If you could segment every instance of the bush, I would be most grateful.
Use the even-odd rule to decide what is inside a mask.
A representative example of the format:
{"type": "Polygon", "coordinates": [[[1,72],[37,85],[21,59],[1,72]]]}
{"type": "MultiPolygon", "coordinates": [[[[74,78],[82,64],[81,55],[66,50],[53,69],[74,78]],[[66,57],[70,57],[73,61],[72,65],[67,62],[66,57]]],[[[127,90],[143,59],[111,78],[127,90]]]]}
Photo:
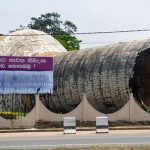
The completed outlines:
{"type": "Polygon", "coordinates": [[[14,112],[0,112],[0,116],[6,119],[16,119],[16,113],[14,112]]]}

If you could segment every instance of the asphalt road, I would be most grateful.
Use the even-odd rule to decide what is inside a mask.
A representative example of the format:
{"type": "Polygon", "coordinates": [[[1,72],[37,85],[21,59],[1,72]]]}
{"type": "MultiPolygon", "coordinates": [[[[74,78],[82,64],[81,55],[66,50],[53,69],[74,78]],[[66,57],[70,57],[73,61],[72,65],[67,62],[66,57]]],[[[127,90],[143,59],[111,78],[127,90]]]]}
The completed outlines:
{"type": "Polygon", "coordinates": [[[105,134],[79,135],[72,135],[74,134],[66,135],[61,134],[59,135],[48,136],[39,135],[41,134],[26,136],[14,136],[0,137],[0,148],[12,148],[16,149],[25,148],[45,148],[64,147],[79,147],[86,146],[84,147],[93,146],[97,146],[95,145],[102,146],[126,146],[137,145],[135,146],[149,145],[150,147],[150,134],[140,135],[136,134],[136,135],[129,134],[131,135],[115,135],[111,134],[107,133],[109,134],[105,134]]]}

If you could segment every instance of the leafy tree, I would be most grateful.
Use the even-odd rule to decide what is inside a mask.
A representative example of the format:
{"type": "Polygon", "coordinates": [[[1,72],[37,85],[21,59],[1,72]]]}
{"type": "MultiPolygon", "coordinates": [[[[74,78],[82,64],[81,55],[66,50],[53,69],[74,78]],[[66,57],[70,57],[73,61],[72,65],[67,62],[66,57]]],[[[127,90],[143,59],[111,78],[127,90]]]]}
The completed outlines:
{"type": "MultiPolygon", "coordinates": [[[[74,36],[74,32],[78,31],[77,30],[77,28],[72,22],[65,20],[67,21],[64,21],[60,20],[60,15],[58,13],[54,13],[55,12],[51,13],[43,14],[41,16],[37,18],[33,17],[32,16],[31,21],[27,26],[27,28],[34,29],[42,31],[51,35],[55,38],[69,51],[79,49],[80,47],[79,42],[80,44],[81,40],[78,40],[76,36],[74,36]]],[[[26,27],[20,26],[21,28],[25,28],[26,27]]]]}

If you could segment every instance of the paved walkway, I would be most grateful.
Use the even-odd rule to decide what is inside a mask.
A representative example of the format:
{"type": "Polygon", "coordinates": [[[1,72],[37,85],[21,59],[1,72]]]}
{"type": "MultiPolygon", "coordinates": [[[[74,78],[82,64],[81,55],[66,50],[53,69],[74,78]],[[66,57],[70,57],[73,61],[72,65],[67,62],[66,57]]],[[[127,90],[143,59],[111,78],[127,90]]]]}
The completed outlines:
{"type": "MultiPolygon", "coordinates": [[[[63,131],[59,131],[61,132],[25,132],[9,133],[0,133],[0,138],[7,137],[24,137],[39,136],[39,135],[44,137],[51,136],[56,136],[63,135],[63,131]]],[[[110,130],[109,133],[103,133],[103,135],[109,135],[107,134],[112,135],[150,135],[150,130],[110,130]]],[[[77,130],[76,135],[91,135],[91,136],[96,134],[96,132],[94,131],[78,131],[77,130]]]]}

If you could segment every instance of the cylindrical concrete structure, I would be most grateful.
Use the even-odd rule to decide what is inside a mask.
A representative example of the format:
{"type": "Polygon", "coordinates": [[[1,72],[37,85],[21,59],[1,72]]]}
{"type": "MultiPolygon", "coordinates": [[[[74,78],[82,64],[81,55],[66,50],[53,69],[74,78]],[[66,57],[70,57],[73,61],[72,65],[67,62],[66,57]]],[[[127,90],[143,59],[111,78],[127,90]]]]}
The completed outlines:
{"type": "Polygon", "coordinates": [[[148,94],[139,95],[138,92],[142,86],[146,86],[146,89],[150,89],[150,85],[145,85],[146,81],[142,77],[144,73],[144,78],[150,75],[148,68],[144,67],[143,69],[143,65],[148,66],[150,62],[148,58],[150,58],[150,40],[145,40],[141,41],[137,41],[121,43],[82,50],[63,53],[56,57],[55,56],[54,69],[54,94],[47,98],[48,102],[45,102],[50,110],[57,113],[66,113],[74,109],[81,101],[85,92],[87,97],[90,104],[97,110],[103,113],[112,113],[118,110],[123,106],[124,106],[129,99],[129,95],[133,90],[133,94],[140,105],[141,101],[145,104],[149,104],[149,98],[148,94]],[[142,84],[139,82],[145,82],[142,84]]]}

